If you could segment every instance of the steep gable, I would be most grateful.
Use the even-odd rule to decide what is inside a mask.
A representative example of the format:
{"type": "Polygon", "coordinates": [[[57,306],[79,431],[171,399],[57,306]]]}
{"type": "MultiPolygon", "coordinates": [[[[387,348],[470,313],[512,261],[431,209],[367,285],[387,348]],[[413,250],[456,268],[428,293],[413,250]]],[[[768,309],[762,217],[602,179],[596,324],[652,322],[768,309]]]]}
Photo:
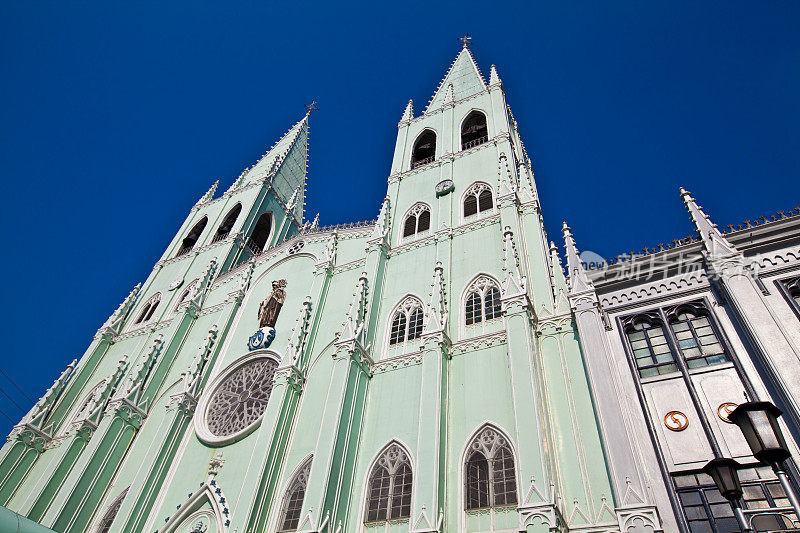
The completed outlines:
{"type": "Polygon", "coordinates": [[[469,49],[464,46],[454,61],[427,107],[425,113],[437,109],[446,103],[450,97],[450,93],[452,90],[452,98],[457,101],[486,90],[486,84],[469,49]]]}

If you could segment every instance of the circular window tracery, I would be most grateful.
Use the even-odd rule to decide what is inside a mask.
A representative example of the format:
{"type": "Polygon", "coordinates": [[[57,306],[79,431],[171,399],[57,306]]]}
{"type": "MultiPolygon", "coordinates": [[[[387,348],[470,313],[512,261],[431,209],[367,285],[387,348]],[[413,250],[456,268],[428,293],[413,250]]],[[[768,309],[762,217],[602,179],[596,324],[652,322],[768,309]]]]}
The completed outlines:
{"type": "Polygon", "coordinates": [[[259,358],[248,362],[240,366],[229,374],[214,390],[209,400],[205,418],[207,427],[212,436],[219,438],[231,436],[242,432],[257,422],[266,409],[272,389],[275,370],[278,365],[274,360],[267,358],[259,358]]]}

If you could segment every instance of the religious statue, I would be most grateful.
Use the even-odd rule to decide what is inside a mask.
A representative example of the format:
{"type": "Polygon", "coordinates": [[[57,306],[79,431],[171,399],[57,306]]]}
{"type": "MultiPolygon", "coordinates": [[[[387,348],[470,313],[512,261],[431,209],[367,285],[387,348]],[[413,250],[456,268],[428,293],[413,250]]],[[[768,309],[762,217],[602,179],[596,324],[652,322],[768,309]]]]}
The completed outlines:
{"type": "Polygon", "coordinates": [[[274,328],[280,311],[286,297],[286,293],[284,288],[288,284],[285,279],[271,282],[273,291],[269,297],[261,303],[258,314],[259,318],[259,328],[274,328]]]}

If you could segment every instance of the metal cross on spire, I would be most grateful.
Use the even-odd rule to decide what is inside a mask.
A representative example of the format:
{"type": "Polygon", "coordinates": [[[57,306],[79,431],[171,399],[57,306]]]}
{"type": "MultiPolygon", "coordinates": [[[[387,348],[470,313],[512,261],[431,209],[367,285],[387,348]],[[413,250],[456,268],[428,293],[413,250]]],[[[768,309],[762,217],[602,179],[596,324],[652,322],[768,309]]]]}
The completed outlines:
{"type": "Polygon", "coordinates": [[[319,109],[316,104],[316,103],[313,99],[310,104],[304,104],[307,109],[307,114],[309,115],[314,111],[319,109]]]}
{"type": "Polygon", "coordinates": [[[463,44],[463,48],[468,48],[469,45],[472,38],[470,37],[468,33],[467,33],[462,37],[458,38],[462,43],[463,44]]]}

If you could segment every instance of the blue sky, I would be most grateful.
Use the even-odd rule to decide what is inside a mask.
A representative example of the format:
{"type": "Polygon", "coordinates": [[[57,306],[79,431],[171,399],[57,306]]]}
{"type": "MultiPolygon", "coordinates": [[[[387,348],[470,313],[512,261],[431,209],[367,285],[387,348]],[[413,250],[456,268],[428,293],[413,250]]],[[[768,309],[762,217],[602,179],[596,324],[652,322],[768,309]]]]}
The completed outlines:
{"type": "Polygon", "coordinates": [[[400,3],[288,2],[10,2],[0,4],[0,186],[6,202],[0,214],[5,236],[1,322],[5,333],[0,368],[24,393],[0,374],[0,428],[6,433],[69,362],[82,354],[94,333],[135,283],[144,279],[198,197],[219,177],[225,188],[304,113],[304,104],[316,99],[320,109],[312,116],[308,213],[320,212],[322,225],[374,218],[385,190],[398,121],[409,98],[422,110],[460,47],[457,37],[469,31],[473,50],[484,76],[495,63],[532,159],[550,238],[561,244],[560,222],[569,220],[581,248],[609,256],[687,236],[692,230],[677,192],[680,185],[689,188],[720,226],[800,205],[797,184],[800,167],[800,6],[797,1],[729,2],[404,2],[400,3]]]}

